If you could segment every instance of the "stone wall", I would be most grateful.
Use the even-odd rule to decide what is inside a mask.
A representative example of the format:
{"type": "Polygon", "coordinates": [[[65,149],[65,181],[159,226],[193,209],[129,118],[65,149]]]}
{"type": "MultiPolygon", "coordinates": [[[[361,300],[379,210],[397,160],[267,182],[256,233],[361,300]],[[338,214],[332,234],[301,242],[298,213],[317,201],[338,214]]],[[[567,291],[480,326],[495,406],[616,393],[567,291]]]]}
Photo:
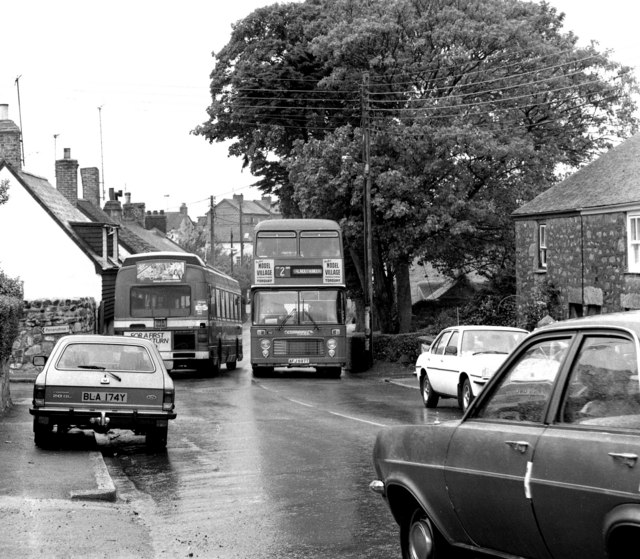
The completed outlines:
{"type": "Polygon", "coordinates": [[[14,343],[11,360],[9,367],[11,374],[36,372],[36,368],[32,364],[33,355],[49,355],[59,337],[69,334],[92,334],[96,332],[97,318],[97,306],[94,298],[76,298],[72,299],[50,300],[44,299],[25,301],[23,317],[20,322],[19,336],[14,343]]]}

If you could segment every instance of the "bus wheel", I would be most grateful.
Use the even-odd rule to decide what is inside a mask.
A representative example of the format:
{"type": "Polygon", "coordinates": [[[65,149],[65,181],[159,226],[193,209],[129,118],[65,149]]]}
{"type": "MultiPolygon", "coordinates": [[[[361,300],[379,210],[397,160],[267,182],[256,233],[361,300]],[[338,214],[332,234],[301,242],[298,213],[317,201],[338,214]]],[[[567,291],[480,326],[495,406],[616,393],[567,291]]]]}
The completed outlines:
{"type": "Polygon", "coordinates": [[[235,360],[231,361],[227,361],[226,364],[226,369],[229,371],[235,370],[237,366],[237,361],[235,360]]]}
{"type": "Polygon", "coordinates": [[[328,367],[317,367],[317,373],[322,376],[326,378],[338,379],[341,377],[342,369],[341,367],[330,366],[328,367]]]}
{"type": "Polygon", "coordinates": [[[273,375],[274,371],[274,367],[257,366],[253,366],[252,368],[253,376],[257,378],[258,378],[266,376],[273,375]]]}

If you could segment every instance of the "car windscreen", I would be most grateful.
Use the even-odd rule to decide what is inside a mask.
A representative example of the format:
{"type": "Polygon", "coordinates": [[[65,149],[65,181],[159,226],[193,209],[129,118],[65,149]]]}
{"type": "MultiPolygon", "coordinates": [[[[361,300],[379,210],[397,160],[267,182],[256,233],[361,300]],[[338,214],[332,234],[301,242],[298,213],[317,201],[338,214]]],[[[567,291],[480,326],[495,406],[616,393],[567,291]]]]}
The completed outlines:
{"type": "Polygon", "coordinates": [[[477,354],[488,353],[509,354],[527,334],[523,332],[504,330],[489,330],[468,330],[464,332],[461,347],[462,354],[477,354]]]}
{"type": "Polygon", "coordinates": [[[83,343],[71,343],[64,348],[56,364],[56,368],[60,370],[97,370],[122,371],[148,373],[154,372],[155,368],[151,357],[146,348],[138,345],[83,343]]]}

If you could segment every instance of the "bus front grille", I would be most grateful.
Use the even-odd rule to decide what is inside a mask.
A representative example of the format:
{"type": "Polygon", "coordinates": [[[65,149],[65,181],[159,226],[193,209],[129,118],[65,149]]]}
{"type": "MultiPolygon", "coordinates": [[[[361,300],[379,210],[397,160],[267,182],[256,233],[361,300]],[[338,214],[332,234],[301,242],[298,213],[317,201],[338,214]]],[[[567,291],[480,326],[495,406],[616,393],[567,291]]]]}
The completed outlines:
{"type": "Polygon", "coordinates": [[[324,356],[324,344],[322,339],[275,339],[273,342],[273,352],[274,356],[311,356],[320,357],[324,356]]]}

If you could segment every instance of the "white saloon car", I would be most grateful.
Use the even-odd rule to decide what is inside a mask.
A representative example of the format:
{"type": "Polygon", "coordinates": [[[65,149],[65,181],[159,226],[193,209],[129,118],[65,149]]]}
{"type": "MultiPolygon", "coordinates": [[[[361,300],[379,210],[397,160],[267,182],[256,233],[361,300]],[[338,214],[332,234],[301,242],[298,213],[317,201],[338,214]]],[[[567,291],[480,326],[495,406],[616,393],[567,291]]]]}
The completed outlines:
{"type": "Polygon", "coordinates": [[[59,434],[73,427],[105,433],[111,429],[126,429],[145,436],[148,446],[164,448],[167,442],[168,422],[176,417],[174,402],[175,390],[155,343],[143,339],[121,336],[71,335],[59,339],[49,356],[34,356],[34,365],[44,367],[35,380],[32,407],[35,445],[46,447],[52,442],[54,433],[59,434]]]}
{"type": "Polygon", "coordinates": [[[441,331],[429,348],[421,353],[416,362],[415,371],[419,383],[424,405],[428,408],[436,407],[440,398],[457,398],[459,406],[464,412],[470,403],[479,393],[508,355],[528,333],[525,329],[495,326],[454,326],[441,331]]]}

